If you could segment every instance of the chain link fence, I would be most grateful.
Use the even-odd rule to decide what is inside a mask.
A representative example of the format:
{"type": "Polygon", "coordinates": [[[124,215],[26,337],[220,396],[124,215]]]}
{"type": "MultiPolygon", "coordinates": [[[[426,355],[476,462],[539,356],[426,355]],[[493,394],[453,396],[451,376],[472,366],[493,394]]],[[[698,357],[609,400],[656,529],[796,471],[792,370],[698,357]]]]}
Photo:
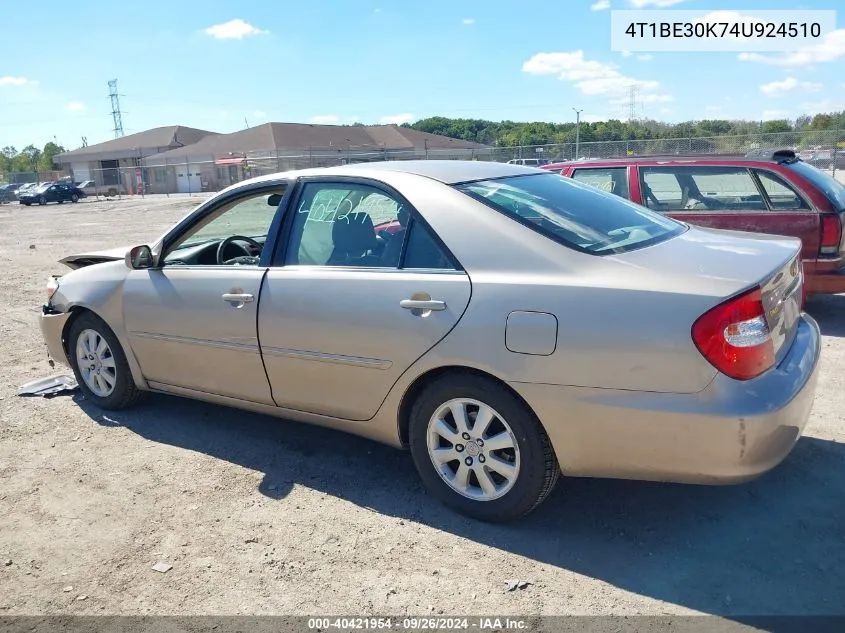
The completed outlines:
{"type": "Polygon", "coordinates": [[[711,156],[752,157],[780,149],[792,149],[806,162],[834,174],[845,174],[845,130],[827,130],[690,138],[672,138],[510,146],[494,146],[471,149],[438,149],[424,148],[393,150],[377,147],[312,147],[299,150],[228,152],[222,155],[186,156],[174,158],[158,157],[113,161],[115,167],[90,169],[83,173],[47,172],[4,175],[4,182],[16,183],[69,180],[86,185],[84,189],[89,196],[112,196],[162,194],[195,194],[218,191],[228,186],[253,177],[290,170],[389,160],[436,159],[508,162],[514,160],[532,164],[563,161],[658,156],[711,156]]]}
{"type": "Polygon", "coordinates": [[[656,156],[716,156],[747,157],[762,156],[775,150],[788,149],[794,150],[803,160],[825,170],[845,170],[845,130],[825,130],[778,133],[705,137],[701,138],[674,138],[588,142],[521,146],[496,149],[494,160],[533,159],[550,162],[656,156]]]}

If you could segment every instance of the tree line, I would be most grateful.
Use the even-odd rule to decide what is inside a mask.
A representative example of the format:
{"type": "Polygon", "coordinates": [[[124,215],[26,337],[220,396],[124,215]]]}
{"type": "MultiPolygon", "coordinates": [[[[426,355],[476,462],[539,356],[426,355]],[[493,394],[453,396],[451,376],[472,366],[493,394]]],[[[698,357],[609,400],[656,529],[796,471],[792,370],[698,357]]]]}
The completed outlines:
{"type": "Polygon", "coordinates": [[[18,151],[14,146],[6,146],[0,149],[0,174],[26,172],[59,170],[60,166],[54,162],[55,155],[66,152],[65,148],[53,142],[48,142],[41,150],[31,144],[18,151]]]}
{"type": "MultiPolygon", "coordinates": [[[[711,119],[683,122],[674,124],[650,120],[623,121],[613,120],[580,124],[580,142],[586,142],[692,138],[793,132],[808,133],[807,138],[813,138],[812,132],[830,130],[845,130],[845,111],[834,113],[799,117],[793,121],[785,120],[756,121],[711,119]]],[[[509,121],[496,122],[479,119],[450,118],[435,116],[402,125],[416,130],[494,146],[540,145],[574,143],[576,139],[576,123],[523,122],[509,121]]]]}

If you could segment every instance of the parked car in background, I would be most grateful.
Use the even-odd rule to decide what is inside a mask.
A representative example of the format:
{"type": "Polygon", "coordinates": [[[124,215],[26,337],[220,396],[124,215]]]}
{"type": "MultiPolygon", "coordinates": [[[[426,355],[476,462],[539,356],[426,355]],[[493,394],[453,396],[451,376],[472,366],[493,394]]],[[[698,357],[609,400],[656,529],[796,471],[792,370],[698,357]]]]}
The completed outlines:
{"type": "Polygon", "coordinates": [[[0,202],[12,202],[17,200],[17,192],[21,185],[12,183],[10,184],[0,185],[0,202]]]}
{"type": "Polygon", "coordinates": [[[94,180],[84,180],[76,186],[88,196],[106,196],[111,197],[120,194],[125,195],[125,188],[121,185],[97,185],[94,180]]]}
{"type": "Polygon", "coordinates": [[[507,161],[507,164],[519,165],[533,167],[540,167],[546,165],[550,163],[550,161],[546,159],[532,158],[518,158],[507,161]]]}
{"type": "Polygon", "coordinates": [[[17,192],[18,197],[23,194],[28,192],[38,187],[41,183],[28,182],[28,183],[21,184],[17,192]]]}
{"type": "Polygon", "coordinates": [[[623,197],[667,216],[698,226],[798,237],[802,240],[802,255],[806,295],[845,293],[845,237],[842,232],[845,221],[845,186],[828,174],[802,160],[791,150],[768,152],[768,158],[749,159],[710,157],[649,157],[594,161],[587,163],[557,163],[543,167],[623,197]]]}
{"type": "Polygon", "coordinates": [[[73,185],[58,183],[45,183],[38,187],[18,196],[19,203],[28,206],[35,204],[43,205],[52,202],[56,202],[60,204],[64,202],[71,202],[75,203],[85,196],[84,192],[73,185]]]}
{"type": "MultiPolygon", "coordinates": [[[[560,475],[726,484],[750,480],[780,464],[799,440],[813,404],[822,351],[818,324],[801,310],[800,240],[694,228],[577,181],[537,169],[493,162],[421,160],[385,162],[290,171],[247,180],[214,194],[152,244],[70,256],[62,260],[76,270],[49,280],[40,324],[50,356],[72,367],[89,406],[118,410],[135,405],[145,390],[174,394],[337,429],[408,449],[429,493],[461,512],[489,522],[515,519],[533,510],[549,495],[560,475]],[[389,236],[375,228],[395,222],[403,228],[389,236]]],[[[394,486],[391,472],[384,472],[384,487],[394,486]]],[[[370,460],[363,450],[349,459],[370,460]]]]}

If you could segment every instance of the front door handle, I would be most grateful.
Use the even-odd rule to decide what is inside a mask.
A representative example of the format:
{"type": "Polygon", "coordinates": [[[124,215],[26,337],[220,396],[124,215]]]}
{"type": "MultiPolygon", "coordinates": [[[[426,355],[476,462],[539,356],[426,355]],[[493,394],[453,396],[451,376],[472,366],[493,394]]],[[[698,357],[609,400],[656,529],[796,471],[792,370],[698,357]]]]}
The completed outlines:
{"type": "Polygon", "coordinates": [[[435,300],[426,300],[404,299],[400,301],[400,306],[403,308],[412,310],[433,311],[442,311],[446,309],[446,302],[435,300]]]}
{"type": "Polygon", "coordinates": [[[254,300],[254,296],[252,294],[240,293],[224,293],[222,296],[223,301],[235,304],[243,304],[251,302],[254,300]]]}

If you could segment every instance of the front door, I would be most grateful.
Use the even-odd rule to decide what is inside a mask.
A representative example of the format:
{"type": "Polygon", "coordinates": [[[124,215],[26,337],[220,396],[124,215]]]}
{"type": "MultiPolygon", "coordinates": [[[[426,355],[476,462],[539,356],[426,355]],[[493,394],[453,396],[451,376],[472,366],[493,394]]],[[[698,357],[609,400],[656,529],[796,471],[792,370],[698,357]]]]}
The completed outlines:
{"type": "Polygon", "coordinates": [[[459,321],[470,298],[470,281],[405,202],[393,194],[364,183],[335,183],[316,180],[304,184],[299,199],[291,209],[290,231],[285,251],[268,271],[259,309],[259,330],[262,352],[276,403],[281,407],[353,420],[365,420],[373,417],[400,375],[445,336],[459,321]],[[377,232],[375,228],[398,222],[402,228],[395,233],[377,232]]]}
{"type": "Polygon", "coordinates": [[[258,344],[256,323],[260,292],[266,269],[259,265],[259,256],[277,209],[283,189],[277,185],[232,198],[226,198],[188,227],[162,255],[163,265],[154,269],[133,270],[126,279],[124,293],[124,319],[132,349],[147,380],[167,386],[173,386],[265,404],[273,404],[258,344]]]}

